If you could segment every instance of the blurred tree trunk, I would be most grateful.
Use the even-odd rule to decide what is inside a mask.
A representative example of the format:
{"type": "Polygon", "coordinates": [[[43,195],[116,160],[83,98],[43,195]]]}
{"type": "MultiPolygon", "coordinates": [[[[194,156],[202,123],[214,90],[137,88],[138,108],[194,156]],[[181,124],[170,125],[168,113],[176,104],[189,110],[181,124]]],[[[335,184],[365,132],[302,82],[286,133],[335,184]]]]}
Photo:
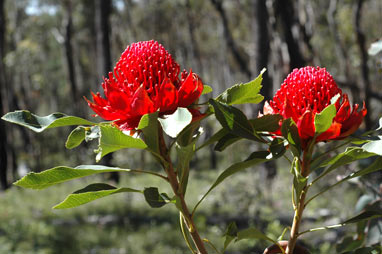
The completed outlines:
{"type": "MultiPolygon", "coordinates": [[[[269,23],[269,16],[268,11],[266,5],[266,0],[255,0],[253,5],[254,11],[254,25],[255,46],[255,50],[256,72],[259,73],[264,68],[268,68],[269,56],[270,52],[269,23]]],[[[261,94],[265,97],[263,101],[271,100],[273,91],[272,86],[272,81],[269,75],[267,70],[263,75],[262,87],[261,94]]],[[[277,174],[275,162],[273,161],[268,161],[264,165],[266,172],[266,178],[271,181],[277,174]]]]}
{"type": "MultiPolygon", "coordinates": [[[[370,109],[370,90],[369,69],[367,64],[368,60],[368,54],[366,48],[366,39],[361,27],[362,11],[364,0],[358,0],[355,4],[354,10],[355,14],[355,31],[361,59],[361,69],[363,88],[362,86],[361,93],[363,98],[366,104],[370,109]]],[[[370,119],[371,111],[365,116],[365,120],[366,130],[370,130],[372,126],[371,117],[370,119]]]]}
{"type": "Polygon", "coordinates": [[[303,67],[305,65],[305,61],[299,47],[298,40],[294,36],[292,30],[295,24],[296,18],[294,8],[293,1],[289,0],[284,0],[280,1],[278,0],[274,0],[276,20],[278,20],[279,25],[281,25],[283,36],[284,34],[284,39],[287,45],[290,59],[289,69],[292,70],[295,68],[303,67]]]}
{"type": "Polygon", "coordinates": [[[64,41],[66,58],[69,77],[69,80],[71,88],[72,97],[74,104],[75,105],[76,105],[79,98],[78,99],[78,94],[76,78],[75,68],[73,56],[74,56],[73,52],[72,37],[73,32],[72,11],[72,1],[70,0],[66,0],[63,2],[65,9],[66,13],[65,22],[64,20],[65,34],[64,41]]]}
{"type": "MultiPolygon", "coordinates": [[[[203,76],[204,70],[202,66],[201,56],[200,49],[196,35],[195,31],[196,27],[195,17],[191,3],[191,0],[187,0],[186,3],[186,12],[188,25],[188,29],[190,37],[190,44],[192,49],[193,59],[195,63],[197,66],[197,71],[198,69],[201,73],[197,72],[203,76]]],[[[209,155],[210,163],[210,167],[213,169],[217,168],[217,158],[216,153],[214,149],[214,146],[210,145],[212,146],[209,146],[210,157],[209,155]]],[[[213,127],[207,122],[208,123],[204,126],[205,130],[206,138],[211,137],[213,133],[213,127]]]]}
{"type": "MultiPolygon", "coordinates": [[[[5,0],[0,0],[0,116],[3,116],[8,110],[7,103],[7,88],[5,69],[4,59],[5,55],[6,42],[5,35],[6,37],[5,12],[4,8],[5,0]]],[[[13,146],[8,146],[8,137],[10,134],[7,130],[5,125],[5,121],[0,121],[0,183],[3,190],[9,188],[8,175],[8,170],[10,167],[10,164],[12,164],[11,166],[16,166],[15,161],[13,155],[14,155],[13,146]]]]}
{"type": "Polygon", "coordinates": [[[342,72],[345,76],[345,79],[350,79],[349,64],[348,56],[346,51],[344,47],[339,33],[335,16],[336,17],[338,0],[330,0],[330,3],[329,8],[327,12],[327,18],[329,26],[329,29],[332,35],[334,40],[333,41],[335,49],[336,49],[335,52],[339,60],[339,69],[340,67],[342,72]]]}
{"type": "MultiPolygon", "coordinates": [[[[4,101],[5,95],[5,89],[4,89],[6,85],[4,69],[5,45],[5,14],[4,10],[5,0],[0,0],[0,115],[2,116],[6,113],[4,109],[5,105],[4,101]]],[[[9,186],[7,177],[8,169],[8,154],[7,135],[4,121],[0,121],[0,181],[2,189],[7,189],[9,186]]]]}
{"type": "Polygon", "coordinates": [[[231,52],[235,60],[238,64],[240,68],[241,71],[246,74],[249,79],[252,77],[252,72],[250,71],[248,62],[242,55],[240,51],[238,46],[233,38],[231,31],[229,27],[227,15],[223,7],[223,0],[210,0],[213,5],[218,13],[219,13],[222,23],[223,27],[224,38],[228,48],[231,52]]]}
{"type": "MultiPolygon", "coordinates": [[[[269,16],[268,11],[266,5],[266,0],[255,0],[253,5],[254,9],[254,17],[255,15],[254,24],[255,48],[256,74],[260,72],[263,68],[268,68],[270,49],[269,26],[269,16]]],[[[265,101],[271,99],[273,90],[272,87],[272,82],[269,76],[269,72],[267,70],[263,75],[262,87],[261,94],[265,97],[265,101]]]]}
{"type": "Polygon", "coordinates": [[[97,64],[97,68],[99,79],[101,81],[103,76],[108,76],[109,71],[112,71],[110,41],[110,20],[109,22],[112,6],[112,0],[95,0],[95,20],[96,32],[97,64]]]}
{"type": "MultiPolygon", "coordinates": [[[[107,77],[109,72],[112,71],[111,60],[110,35],[110,21],[109,21],[112,8],[112,0],[95,0],[95,21],[96,39],[97,61],[97,66],[98,80],[102,81],[103,77],[107,77]]],[[[101,163],[108,166],[112,166],[113,154],[108,154],[103,158],[101,163]]],[[[119,183],[119,173],[111,173],[109,178],[119,183]]]]}

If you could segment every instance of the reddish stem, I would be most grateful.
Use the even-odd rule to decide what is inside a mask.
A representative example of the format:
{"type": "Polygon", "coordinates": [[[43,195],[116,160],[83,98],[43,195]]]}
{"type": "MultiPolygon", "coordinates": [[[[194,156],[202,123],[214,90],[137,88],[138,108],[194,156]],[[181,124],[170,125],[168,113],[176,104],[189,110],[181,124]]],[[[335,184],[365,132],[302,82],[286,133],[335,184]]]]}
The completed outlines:
{"type": "Polygon", "coordinates": [[[169,181],[175,195],[177,196],[181,203],[181,211],[184,218],[185,218],[185,222],[190,234],[197,249],[199,254],[208,254],[203,242],[198,232],[194,222],[184,198],[184,195],[180,189],[178,180],[172,164],[171,158],[169,156],[166,144],[164,140],[163,133],[161,129],[159,131],[159,143],[161,156],[165,159],[168,164],[164,166],[169,181]]]}

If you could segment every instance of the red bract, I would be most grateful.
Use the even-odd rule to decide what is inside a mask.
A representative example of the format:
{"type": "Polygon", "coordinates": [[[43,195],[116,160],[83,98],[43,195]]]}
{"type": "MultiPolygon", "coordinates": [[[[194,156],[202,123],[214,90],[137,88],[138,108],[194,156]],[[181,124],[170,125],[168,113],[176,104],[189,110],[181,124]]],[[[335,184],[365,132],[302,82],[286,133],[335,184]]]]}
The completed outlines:
{"type": "Polygon", "coordinates": [[[351,108],[347,94],[343,94],[341,89],[338,88],[332,76],[327,72],[325,68],[315,67],[306,67],[293,70],[284,81],[272,100],[265,104],[264,109],[264,114],[280,114],[284,119],[291,118],[296,123],[303,148],[314,138],[315,134],[314,118],[316,114],[321,112],[324,108],[331,104],[331,99],[337,94],[341,95],[335,104],[337,113],[329,129],[316,137],[316,142],[335,139],[341,139],[355,132],[358,128],[367,112],[364,103],[362,109],[358,111],[360,105],[356,104],[351,108]]]}
{"type": "MultiPolygon", "coordinates": [[[[104,78],[103,86],[105,99],[101,97],[100,93],[92,94],[93,98],[93,102],[87,100],[88,104],[96,114],[104,119],[113,121],[122,130],[131,130],[137,127],[141,118],[145,114],[159,111],[159,116],[173,113],[178,107],[188,107],[198,99],[202,93],[203,87],[201,79],[195,73],[183,71],[180,80],[179,76],[180,70],[179,64],[174,61],[172,57],[165,49],[162,45],[155,41],[145,41],[131,44],[123,53],[114,69],[114,73],[110,72],[108,78],[104,78]]],[[[196,117],[200,117],[200,111],[190,108],[190,112],[196,117]]]]}

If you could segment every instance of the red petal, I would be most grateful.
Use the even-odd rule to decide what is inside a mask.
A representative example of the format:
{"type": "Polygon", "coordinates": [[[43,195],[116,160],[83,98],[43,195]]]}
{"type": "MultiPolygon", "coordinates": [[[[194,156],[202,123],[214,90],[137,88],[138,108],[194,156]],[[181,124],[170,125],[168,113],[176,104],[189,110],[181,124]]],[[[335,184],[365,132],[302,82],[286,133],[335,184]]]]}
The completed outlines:
{"type": "Polygon", "coordinates": [[[186,107],[190,105],[197,100],[200,96],[203,90],[203,84],[201,80],[197,75],[192,73],[192,69],[185,81],[181,85],[178,91],[179,99],[179,106],[182,107],[186,107]]]}
{"type": "Polygon", "coordinates": [[[347,94],[344,94],[342,103],[334,119],[334,121],[341,123],[343,122],[349,117],[351,110],[347,94]]]}
{"type": "Polygon", "coordinates": [[[314,118],[314,114],[309,110],[305,112],[297,123],[298,130],[300,135],[301,139],[306,139],[313,138],[315,134],[314,118]]]}
{"type": "Polygon", "coordinates": [[[337,138],[340,135],[342,124],[339,123],[334,121],[330,127],[329,128],[329,129],[324,132],[317,137],[316,142],[333,139],[337,138]]]}
{"type": "Polygon", "coordinates": [[[145,114],[154,112],[155,111],[153,102],[151,100],[143,86],[141,85],[136,91],[131,101],[131,113],[130,111],[131,116],[141,116],[145,114]]]}
{"type": "Polygon", "coordinates": [[[357,104],[354,105],[353,110],[351,114],[348,119],[345,120],[342,125],[341,134],[338,138],[343,138],[350,135],[356,131],[358,129],[362,122],[364,117],[367,113],[367,110],[365,106],[365,102],[363,102],[363,106],[362,110],[358,112],[359,105],[357,104]]]}
{"type": "Polygon", "coordinates": [[[285,119],[290,118],[291,118],[296,122],[298,122],[299,118],[299,114],[296,111],[296,107],[293,106],[290,102],[286,96],[283,111],[283,116],[285,119]]]}
{"type": "Polygon", "coordinates": [[[169,78],[165,78],[161,85],[157,96],[155,99],[155,108],[159,108],[161,113],[170,113],[176,110],[176,109],[178,105],[178,92],[173,84],[169,78]]]}
{"type": "Polygon", "coordinates": [[[206,114],[202,114],[198,109],[192,108],[188,108],[188,109],[192,115],[192,122],[199,120],[200,120],[206,116],[206,114]]]}

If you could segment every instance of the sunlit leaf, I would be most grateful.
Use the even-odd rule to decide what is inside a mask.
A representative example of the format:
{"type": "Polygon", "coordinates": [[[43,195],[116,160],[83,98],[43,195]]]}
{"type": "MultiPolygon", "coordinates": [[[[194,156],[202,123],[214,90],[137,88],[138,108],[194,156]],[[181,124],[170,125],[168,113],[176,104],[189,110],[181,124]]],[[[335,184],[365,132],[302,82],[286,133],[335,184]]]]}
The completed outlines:
{"type": "Polygon", "coordinates": [[[117,188],[113,186],[107,184],[101,183],[95,183],[97,184],[92,184],[69,195],[68,195],[66,199],[57,205],[52,208],[57,209],[64,209],[76,207],[93,201],[104,197],[119,193],[128,192],[136,192],[141,193],[143,191],[129,188],[117,188]]]}
{"type": "Polygon", "coordinates": [[[3,120],[23,126],[28,128],[36,132],[41,132],[47,129],[66,126],[79,125],[96,125],[96,123],[91,122],[87,120],[77,117],[71,116],[66,115],[62,113],[54,113],[47,116],[41,117],[34,114],[26,110],[21,110],[8,113],[2,117],[3,120]]]}
{"type": "Polygon", "coordinates": [[[374,56],[382,52],[382,40],[378,40],[378,41],[372,43],[369,48],[368,50],[368,54],[374,56]]]}
{"type": "Polygon", "coordinates": [[[191,123],[192,119],[192,115],[188,109],[179,107],[173,114],[164,116],[164,118],[160,118],[158,119],[161,124],[162,127],[164,132],[168,135],[173,138],[177,137],[177,136],[185,127],[191,123]]]}
{"type": "Polygon", "coordinates": [[[28,174],[21,179],[14,183],[15,185],[26,188],[37,189],[43,189],[56,184],[87,176],[101,173],[114,172],[130,172],[130,169],[126,169],[96,165],[83,165],[73,168],[69,167],[61,166],[50,169],[37,173],[32,172],[28,174]]]}
{"type": "Polygon", "coordinates": [[[203,85],[203,88],[202,95],[210,93],[213,91],[212,87],[211,87],[207,85],[203,85]]]}
{"type": "Polygon", "coordinates": [[[85,139],[86,128],[87,127],[79,126],[73,130],[69,135],[65,144],[65,147],[69,149],[72,149],[80,145],[85,139]]]}
{"type": "Polygon", "coordinates": [[[237,104],[255,103],[256,104],[261,102],[264,98],[259,92],[262,86],[261,87],[262,78],[262,74],[266,71],[263,69],[257,78],[247,83],[243,84],[238,84],[233,86],[229,88],[217,97],[216,100],[222,103],[230,105],[237,104]]]}
{"type": "Polygon", "coordinates": [[[323,110],[319,113],[315,115],[314,122],[316,135],[324,132],[329,129],[329,128],[331,125],[336,114],[336,108],[334,104],[332,104],[328,106],[323,110]]]}
{"type": "Polygon", "coordinates": [[[381,156],[382,156],[382,140],[373,140],[363,145],[362,148],[368,152],[377,154],[381,156]]]}
{"type": "Polygon", "coordinates": [[[99,144],[97,152],[96,160],[98,161],[104,156],[112,152],[122,149],[130,148],[145,149],[147,146],[143,140],[125,134],[117,128],[113,126],[109,125],[100,125],[100,133],[99,144]]]}

